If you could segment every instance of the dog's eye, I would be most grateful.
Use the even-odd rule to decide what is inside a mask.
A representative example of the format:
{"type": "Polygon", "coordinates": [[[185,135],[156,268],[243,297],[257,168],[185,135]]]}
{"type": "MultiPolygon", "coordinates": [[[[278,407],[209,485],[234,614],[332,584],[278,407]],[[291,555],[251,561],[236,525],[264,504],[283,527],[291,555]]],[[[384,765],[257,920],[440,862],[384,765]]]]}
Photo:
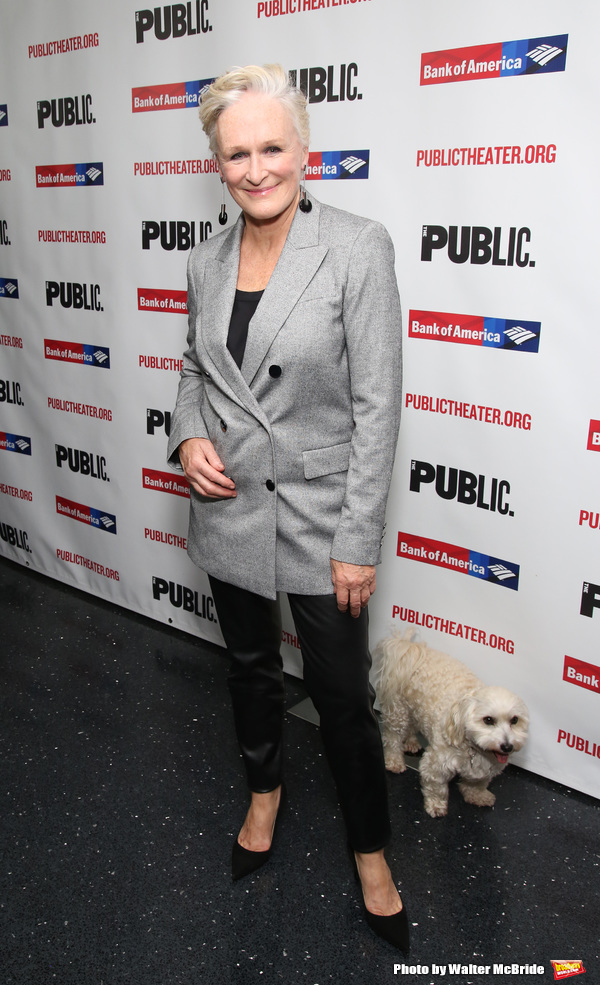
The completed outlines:
{"type": "Polygon", "coordinates": [[[491,726],[495,725],[495,719],[491,716],[484,716],[483,721],[486,725],[491,726]]]}
{"type": "Polygon", "coordinates": [[[513,726],[517,724],[519,720],[518,716],[513,716],[510,723],[513,726]]]}

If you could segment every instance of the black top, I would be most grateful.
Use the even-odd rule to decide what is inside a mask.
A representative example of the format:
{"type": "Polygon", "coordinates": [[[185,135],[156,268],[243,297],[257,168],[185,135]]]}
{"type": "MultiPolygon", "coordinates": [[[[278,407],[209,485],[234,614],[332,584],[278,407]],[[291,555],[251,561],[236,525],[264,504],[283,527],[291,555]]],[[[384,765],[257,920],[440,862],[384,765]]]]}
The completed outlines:
{"type": "Polygon", "coordinates": [[[235,298],[230,321],[227,342],[227,347],[238,367],[241,368],[247,340],[249,322],[254,314],[264,291],[257,291],[249,292],[236,289],[235,298]]]}

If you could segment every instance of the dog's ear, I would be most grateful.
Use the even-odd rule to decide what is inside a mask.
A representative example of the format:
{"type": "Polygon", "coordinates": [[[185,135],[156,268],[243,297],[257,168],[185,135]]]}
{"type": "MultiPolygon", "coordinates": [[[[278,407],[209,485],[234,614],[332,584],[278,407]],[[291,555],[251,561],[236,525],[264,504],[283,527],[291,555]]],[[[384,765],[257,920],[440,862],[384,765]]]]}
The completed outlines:
{"type": "Polygon", "coordinates": [[[464,698],[454,703],[449,709],[446,726],[446,730],[449,742],[454,745],[460,745],[464,737],[464,712],[463,710],[464,698]]]}
{"type": "Polygon", "coordinates": [[[529,728],[529,712],[527,707],[521,699],[516,696],[516,700],[513,709],[513,713],[518,717],[518,721],[516,725],[512,726],[514,735],[519,744],[519,748],[524,744],[527,739],[529,728]]]}
{"type": "Polygon", "coordinates": [[[519,722],[526,732],[529,726],[529,712],[527,706],[520,697],[517,701],[515,708],[515,713],[519,718],[519,722]]]}
{"type": "Polygon", "coordinates": [[[472,695],[463,695],[450,709],[447,722],[447,732],[450,742],[454,745],[461,745],[464,741],[467,723],[471,717],[475,700],[472,695]]]}

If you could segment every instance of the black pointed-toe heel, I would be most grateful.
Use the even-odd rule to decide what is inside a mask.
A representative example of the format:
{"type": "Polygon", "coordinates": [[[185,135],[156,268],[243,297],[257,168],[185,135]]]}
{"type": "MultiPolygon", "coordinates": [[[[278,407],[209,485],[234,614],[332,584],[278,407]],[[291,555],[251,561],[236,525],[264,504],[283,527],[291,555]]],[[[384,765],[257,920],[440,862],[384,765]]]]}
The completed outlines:
{"type": "Polygon", "coordinates": [[[237,881],[253,873],[263,866],[269,859],[271,855],[277,822],[279,820],[286,796],[285,784],[281,784],[281,791],[280,800],[273,830],[273,834],[270,848],[264,851],[252,851],[244,848],[239,842],[236,836],[233,844],[231,865],[232,867],[232,877],[233,881],[237,881]]]}
{"type": "Polygon", "coordinates": [[[384,916],[373,914],[364,905],[364,911],[366,922],[377,935],[408,956],[409,950],[409,924],[404,904],[402,910],[389,916],[384,916]]]}
{"type": "MultiPolygon", "coordinates": [[[[363,909],[366,922],[375,934],[408,956],[409,950],[409,927],[405,904],[397,913],[386,916],[374,914],[368,910],[363,899],[363,909]]],[[[355,879],[363,892],[354,851],[349,844],[348,849],[353,866],[355,879]]]]}
{"type": "Polygon", "coordinates": [[[233,844],[232,853],[232,878],[234,882],[251,874],[260,868],[269,860],[271,853],[271,848],[264,851],[254,851],[248,850],[242,847],[236,837],[233,844]]]}

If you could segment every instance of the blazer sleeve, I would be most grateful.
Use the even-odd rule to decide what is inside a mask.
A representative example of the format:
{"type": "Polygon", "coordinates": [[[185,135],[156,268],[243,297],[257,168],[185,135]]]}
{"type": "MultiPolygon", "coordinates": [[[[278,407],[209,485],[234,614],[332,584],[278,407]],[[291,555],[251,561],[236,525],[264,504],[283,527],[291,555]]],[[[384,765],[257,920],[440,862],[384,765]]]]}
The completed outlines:
{"type": "Polygon", "coordinates": [[[176,470],[182,471],[178,453],[178,448],[182,441],[194,437],[208,437],[208,432],[201,413],[202,399],[204,388],[202,373],[197,357],[196,336],[199,329],[201,316],[198,305],[201,283],[200,265],[193,250],[188,260],[187,271],[188,290],[187,295],[188,321],[187,348],[183,356],[183,366],[181,371],[175,408],[171,417],[171,426],[167,452],[167,459],[170,466],[176,470]]]}
{"type": "Polygon", "coordinates": [[[343,319],[348,357],[354,424],[345,497],[331,550],[331,558],[356,564],[377,564],[380,560],[386,507],[400,423],[402,374],[401,348],[402,340],[400,303],[394,267],[394,249],[390,236],[381,224],[369,221],[356,238],[349,258],[343,306],[343,319]]]}

